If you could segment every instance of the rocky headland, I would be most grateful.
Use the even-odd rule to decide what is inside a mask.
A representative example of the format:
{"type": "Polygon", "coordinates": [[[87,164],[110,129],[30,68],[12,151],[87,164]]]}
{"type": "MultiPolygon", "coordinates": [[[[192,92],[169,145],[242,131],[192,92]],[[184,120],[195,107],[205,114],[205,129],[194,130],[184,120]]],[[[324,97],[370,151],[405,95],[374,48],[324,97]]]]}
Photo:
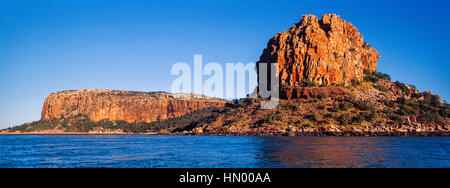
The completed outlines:
{"type": "MultiPolygon", "coordinates": [[[[110,90],[85,89],[81,90],[65,91],[50,94],[45,100],[40,121],[35,122],[16,127],[12,133],[19,134],[25,133],[40,134],[76,134],[80,133],[99,134],[127,134],[124,127],[126,126],[135,133],[149,131],[144,129],[134,130],[132,126],[147,125],[153,122],[160,122],[167,119],[181,116],[201,109],[213,107],[223,107],[227,101],[220,99],[198,95],[184,94],[171,94],[163,92],[143,92],[110,90]],[[105,127],[107,123],[111,123],[110,127],[105,127]]],[[[3,131],[4,135],[9,131],[3,131]]]]}
{"type": "Polygon", "coordinates": [[[280,103],[277,108],[270,110],[260,109],[261,98],[249,98],[231,101],[202,97],[185,97],[166,93],[154,93],[102,90],[65,91],[52,94],[45,100],[41,120],[4,130],[2,134],[145,134],[233,135],[253,135],[320,136],[450,136],[450,105],[442,101],[440,97],[429,92],[420,92],[412,85],[399,82],[392,82],[389,75],[377,71],[377,62],[380,55],[374,48],[364,41],[363,37],[352,24],[333,14],[327,14],[320,19],[313,15],[302,16],[299,22],[286,31],[276,34],[268,43],[257,64],[266,63],[278,63],[279,67],[277,74],[280,84],[280,103]]]}

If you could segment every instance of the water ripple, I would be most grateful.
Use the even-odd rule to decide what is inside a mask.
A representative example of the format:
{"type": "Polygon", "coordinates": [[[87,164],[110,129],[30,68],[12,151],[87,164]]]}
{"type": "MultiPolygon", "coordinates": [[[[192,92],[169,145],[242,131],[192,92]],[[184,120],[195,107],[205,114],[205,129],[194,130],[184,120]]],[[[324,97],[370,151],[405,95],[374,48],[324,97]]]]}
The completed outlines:
{"type": "Polygon", "coordinates": [[[450,167],[450,138],[404,138],[382,137],[377,138],[355,137],[346,138],[336,137],[230,137],[208,136],[0,136],[0,167],[44,167],[48,168],[69,167],[163,167],[218,167],[222,168],[259,167],[308,167],[401,167],[450,167]]]}

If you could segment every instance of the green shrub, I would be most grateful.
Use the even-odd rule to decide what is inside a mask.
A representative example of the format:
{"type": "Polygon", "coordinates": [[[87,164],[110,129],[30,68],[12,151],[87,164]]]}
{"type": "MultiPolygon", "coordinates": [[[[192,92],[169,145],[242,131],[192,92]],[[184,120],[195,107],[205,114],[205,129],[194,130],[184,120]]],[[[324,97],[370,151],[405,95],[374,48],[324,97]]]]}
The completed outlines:
{"type": "Polygon", "coordinates": [[[400,98],[397,98],[396,102],[400,104],[405,105],[409,104],[411,102],[409,100],[403,97],[398,97],[400,98]]]}
{"type": "Polygon", "coordinates": [[[439,109],[439,113],[442,117],[446,118],[450,118],[450,110],[449,109],[441,108],[439,109]]]}
{"type": "Polygon", "coordinates": [[[412,99],[413,98],[416,98],[417,99],[422,97],[422,95],[417,93],[415,93],[411,94],[412,99]]]}
{"type": "Polygon", "coordinates": [[[371,121],[377,119],[379,117],[379,113],[375,111],[372,111],[369,115],[368,120],[371,121]]]}
{"type": "Polygon", "coordinates": [[[440,97],[437,95],[425,95],[424,98],[424,103],[432,106],[437,107],[441,105],[442,105],[440,97]]]}
{"type": "Polygon", "coordinates": [[[359,109],[363,111],[374,111],[376,108],[374,104],[369,100],[355,100],[353,104],[359,109]]]}
{"type": "Polygon", "coordinates": [[[402,116],[394,114],[394,115],[391,116],[391,119],[394,121],[398,122],[402,122],[403,120],[402,116]]]}
{"type": "Polygon", "coordinates": [[[341,115],[338,119],[338,123],[339,121],[340,125],[347,125],[351,123],[351,120],[352,118],[350,114],[345,114],[341,115]]]}
{"type": "Polygon", "coordinates": [[[370,112],[365,111],[361,112],[356,116],[353,118],[353,122],[357,123],[361,123],[365,121],[371,121],[377,118],[378,117],[378,113],[376,112],[370,112]]]}
{"type": "Polygon", "coordinates": [[[377,74],[377,78],[378,76],[381,80],[382,79],[390,81],[391,79],[390,75],[385,73],[382,73],[378,72],[377,74]]]}
{"type": "Polygon", "coordinates": [[[374,85],[374,89],[375,88],[380,91],[385,92],[389,91],[388,90],[385,86],[379,85],[374,85]]]}
{"type": "Polygon", "coordinates": [[[388,109],[385,109],[381,110],[381,113],[388,114],[392,113],[390,112],[392,111],[388,109]]]}
{"type": "Polygon", "coordinates": [[[357,123],[361,123],[365,121],[366,115],[362,113],[359,114],[353,118],[353,122],[357,123]]]}
{"type": "Polygon", "coordinates": [[[316,81],[315,80],[309,81],[311,80],[305,80],[307,81],[303,81],[302,84],[304,86],[309,87],[313,87],[318,85],[316,81]]]}
{"type": "Polygon", "coordinates": [[[365,42],[364,41],[363,48],[371,48],[372,46],[368,44],[365,42]]]}
{"type": "Polygon", "coordinates": [[[351,108],[353,108],[353,104],[347,101],[345,101],[345,102],[340,104],[339,107],[339,108],[343,110],[347,110],[351,108]]]}
{"type": "Polygon", "coordinates": [[[268,116],[264,119],[262,123],[270,123],[276,121],[280,121],[282,120],[282,116],[279,112],[275,112],[277,113],[274,113],[268,116]]]}
{"type": "Polygon", "coordinates": [[[288,124],[293,125],[298,125],[302,123],[302,121],[298,119],[290,119],[288,122],[288,124]]]}
{"type": "Polygon", "coordinates": [[[309,128],[313,127],[315,126],[310,123],[307,123],[302,126],[309,128]]]}
{"type": "Polygon", "coordinates": [[[374,83],[379,81],[379,78],[375,76],[369,75],[365,77],[364,80],[364,81],[369,82],[374,82],[374,83]]]}
{"type": "Polygon", "coordinates": [[[378,82],[379,78],[374,74],[376,73],[372,73],[369,69],[364,69],[363,72],[364,76],[365,74],[364,81],[369,82],[378,82]]]}
{"type": "Polygon", "coordinates": [[[316,97],[321,100],[328,98],[326,97],[328,96],[324,93],[321,93],[316,96],[316,97]]]}
{"type": "Polygon", "coordinates": [[[333,107],[333,111],[336,112],[340,111],[340,109],[339,104],[334,104],[333,107]]]}
{"type": "Polygon", "coordinates": [[[403,93],[408,94],[410,94],[410,91],[406,84],[402,83],[398,81],[395,82],[395,83],[403,93]]]}
{"type": "Polygon", "coordinates": [[[318,119],[318,114],[314,113],[315,114],[307,115],[306,118],[313,121],[317,121],[318,119]]]}
{"type": "Polygon", "coordinates": [[[391,79],[390,75],[388,74],[383,73],[379,72],[372,72],[368,69],[364,69],[363,72],[365,76],[365,81],[376,82],[380,79],[386,80],[390,81],[391,79]]]}
{"type": "Polygon", "coordinates": [[[429,122],[436,122],[437,119],[439,115],[434,113],[426,113],[422,115],[421,118],[429,122]]]}
{"type": "Polygon", "coordinates": [[[397,112],[398,115],[403,116],[410,114],[405,110],[403,109],[399,109],[397,112]]]}

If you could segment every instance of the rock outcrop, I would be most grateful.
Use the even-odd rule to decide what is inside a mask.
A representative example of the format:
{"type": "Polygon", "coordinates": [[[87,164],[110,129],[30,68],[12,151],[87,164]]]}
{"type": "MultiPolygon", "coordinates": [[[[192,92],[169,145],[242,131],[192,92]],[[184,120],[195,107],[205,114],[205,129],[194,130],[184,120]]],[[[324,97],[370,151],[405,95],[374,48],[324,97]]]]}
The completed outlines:
{"type": "MultiPolygon", "coordinates": [[[[373,72],[377,70],[377,61],[380,56],[378,52],[364,41],[362,36],[352,24],[343,20],[339,16],[332,14],[322,15],[321,21],[315,15],[304,15],[299,23],[295,24],[288,30],[284,32],[276,34],[268,43],[268,45],[261,56],[257,64],[258,66],[262,63],[279,63],[279,71],[276,76],[279,76],[281,87],[290,86],[300,86],[306,82],[313,83],[320,85],[342,84],[347,85],[354,79],[360,80],[363,79],[363,70],[368,69],[373,72]]],[[[269,71],[271,66],[268,66],[269,71]]]]}
{"type": "Polygon", "coordinates": [[[87,115],[89,119],[95,121],[106,120],[110,120],[114,121],[119,120],[125,121],[129,123],[147,123],[180,116],[197,110],[209,107],[220,107],[225,105],[226,101],[218,99],[197,96],[193,97],[182,96],[159,92],[150,93],[142,92],[123,91],[111,90],[79,90],[75,91],[68,91],[53,93],[46,98],[42,112],[41,118],[44,120],[56,119],[83,114],[87,115]]]}

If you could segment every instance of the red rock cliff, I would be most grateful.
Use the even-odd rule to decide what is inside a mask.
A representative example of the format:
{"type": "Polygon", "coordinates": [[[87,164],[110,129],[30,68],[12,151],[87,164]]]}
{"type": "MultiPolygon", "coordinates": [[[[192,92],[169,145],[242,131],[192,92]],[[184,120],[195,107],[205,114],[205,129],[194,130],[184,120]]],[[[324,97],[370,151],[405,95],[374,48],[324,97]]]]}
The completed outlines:
{"type": "Polygon", "coordinates": [[[377,61],[380,56],[376,50],[363,41],[363,37],[353,25],[339,18],[339,16],[332,14],[323,15],[321,21],[315,15],[304,15],[299,23],[295,24],[288,30],[284,32],[276,34],[268,43],[267,47],[262,54],[258,63],[279,63],[279,70],[278,74],[281,86],[293,86],[300,85],[304,82],[314,82],[321,85],[340,84],[349,84],[352,79],[363,79],[363,69],[377,70],[377,61]]]}
{"type": "Polygon", "coordinates": [[[166,93],[153,93],[109,90],[79,90],[77,91],[66,91],[51,94],[46,98],[42,112],[41,118],[46,120],[81,114],[86,114],[92,121],[98,121],[106,119],[113,120],[122,120],[130,123],[151,122],[180,116],[202,108],[223,106],[227,101],[217,99],[202,97],[204,98],[197,98],[175,97],[174,95],[166,93]]]}

